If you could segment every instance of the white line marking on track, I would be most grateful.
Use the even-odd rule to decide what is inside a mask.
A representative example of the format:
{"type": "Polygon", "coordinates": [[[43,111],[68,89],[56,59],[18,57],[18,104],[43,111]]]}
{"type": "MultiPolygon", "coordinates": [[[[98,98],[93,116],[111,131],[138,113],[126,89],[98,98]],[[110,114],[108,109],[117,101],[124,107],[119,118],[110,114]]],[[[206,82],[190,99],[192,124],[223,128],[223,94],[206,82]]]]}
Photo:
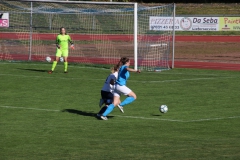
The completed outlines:
{"type": "MultiPolygon", "coordinates": [[[[111,115],[113,116],[123,118],[141,119],[146,120],[153,120],[164,121],[177,122],[181,122],[185,123],[190,122],[198,122],[209,121],[213,121],[227,119],[236,119],[240,118],[240,116],[225,117],[217,118],[200,119],[192,120],[180,120],[168,119],[152,118],[143,117],[133,116],[127,116],[115,115],[111,115]]],[[[10,106],[0,106],[2,108],[20,109],[33,110],[40,111],[57,112],[61,112],[62,110],[45,109],[37,108],[20,107],[10,106]]]]}

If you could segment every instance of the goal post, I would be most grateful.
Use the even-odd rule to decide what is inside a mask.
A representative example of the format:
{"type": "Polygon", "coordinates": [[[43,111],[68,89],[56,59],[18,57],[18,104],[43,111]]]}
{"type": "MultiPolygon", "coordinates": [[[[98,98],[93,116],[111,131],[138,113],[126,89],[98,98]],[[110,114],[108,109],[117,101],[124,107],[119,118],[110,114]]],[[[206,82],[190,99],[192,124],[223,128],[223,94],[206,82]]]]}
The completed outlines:
{"type": "Polygon", "coordinates": [[[174,4],[169,4],[169,5],[149,7],[138,8],[138,37],[139,35],[138,42],[138,66],[144,70],[153,71],[159,71],[171,68],[170,67],[169,64],[171,61],[170,57],[174,55],[172,54],[174,45],[173,39],[174,35],[174,26],[173,28],[174,22],[174,4]]]}
{"type": "Polygon", "coordinates": [[[59,27],[65,27],[75,44],[75,51],[70,51],[69,58],[69,62],[94,65],[112,65],[118,63],[120,57],[127,56],[132,60],[134,68],[151,71],[158,69],[169,69],[169,60],[173,39],[173,30],[161,30],[151,28],[151,17],[165,17],[169,18],[173,17],[173,4],[162,6],[158,6],[150,7],[135,3],[123,2],[90,2],[84,1],[26,0],[0,0],[1,4],[0,13],[9,13],[9,28],[4,28],[0,27],[0,41],[2,45],[0,53],[0,60],[18,60],[45,61],[46,56],[54,57],[56,48],[55,43],[55,39],[59,31],[59,27]]]}
{"type": "Polygon", "coordinates": [[[134,69],[137,70],[138,68],[138,40],[137,42],[138,38],[138,21],[137,10],[138,12],[137,7],[138,7],[136,2],[135,4],[134,2],[134,69]]]}

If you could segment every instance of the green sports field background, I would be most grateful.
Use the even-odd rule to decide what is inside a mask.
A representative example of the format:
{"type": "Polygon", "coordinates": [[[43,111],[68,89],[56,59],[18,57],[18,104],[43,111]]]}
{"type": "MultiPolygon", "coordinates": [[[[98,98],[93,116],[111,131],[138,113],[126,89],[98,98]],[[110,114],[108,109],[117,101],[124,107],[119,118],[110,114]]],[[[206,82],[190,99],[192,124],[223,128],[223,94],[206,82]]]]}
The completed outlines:
{"type": "Polygon", "coordinates": [[[240,134],[240,112],[239,108],[240,100],[239,72],[189,69],[176,69],[159,72],[143,72],[139,74],[131,73],[128,85],[137,95],[137,100],[124,108],[124,115],[116,108],[109,116],[109,121],[98,120],[95,115],[99,110],[98,104],[100,96],[100,91],[103,84],[110,71],[109,69],[69,64],[69,74],[63,74],[63,63],[58,65],[53,75],[46,72],[51,68],[51,63],[20,63],[0,62],[0,98],[0,159],[6,160],[69,159],[169,159],[189,159],[193,160],[198,159],[239,159],[240,134]],[[158,109],[161,104],[166,104],[170,110],[165,114],[161,114],[158,109]]]}

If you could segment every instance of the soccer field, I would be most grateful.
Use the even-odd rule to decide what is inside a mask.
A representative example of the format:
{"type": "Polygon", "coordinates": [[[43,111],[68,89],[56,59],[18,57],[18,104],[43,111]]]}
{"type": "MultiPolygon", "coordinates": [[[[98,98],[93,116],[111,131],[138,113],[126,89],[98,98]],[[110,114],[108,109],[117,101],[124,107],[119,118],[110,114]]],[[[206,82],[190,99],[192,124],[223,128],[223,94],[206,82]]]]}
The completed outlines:
{"type": "Polygon", "coordinates": [[[240,73],[235,71],[224,71],[192,69],[176,69],[159,72],[153,72],[131,73],[128,85],[137,95],[137,100],[124,108],[124,114],[117,108],[110,114],[108,121],[99,120],[95,116],[99,109],[98,105],[101,87],[111,70],[94,67],[85,67],[81,65],[69,65],[69,74],[63,74],[63,64],[59,64],[53,74],[46,73],[51,67],[51,63],[18,63],[0,62],[0,90],[0,159],[7,160],[68,159],[168,159],[172,160],[199,159],[239,159],[240,137],[240,111],[239,107],[240,103],[240,73]],[[160,104],[166,104],[170,110],[165,114],[159,113],[160,104]]]}

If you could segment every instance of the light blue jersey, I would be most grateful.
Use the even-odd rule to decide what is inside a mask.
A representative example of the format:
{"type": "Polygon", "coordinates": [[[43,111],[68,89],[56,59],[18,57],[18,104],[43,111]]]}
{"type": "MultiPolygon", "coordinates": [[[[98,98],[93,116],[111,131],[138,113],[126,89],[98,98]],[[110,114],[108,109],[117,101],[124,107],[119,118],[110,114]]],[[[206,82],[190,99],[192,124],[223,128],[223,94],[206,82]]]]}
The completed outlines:
{"type": "Polygon", "coordinates": [[[127,84],[126,83],[128,79],[130,76],[128,69],[127,71],[128,66],[124,65],[120,67],[118,74],[118,78],[116,82],[118,84],[122,86],[127,84]]]}

